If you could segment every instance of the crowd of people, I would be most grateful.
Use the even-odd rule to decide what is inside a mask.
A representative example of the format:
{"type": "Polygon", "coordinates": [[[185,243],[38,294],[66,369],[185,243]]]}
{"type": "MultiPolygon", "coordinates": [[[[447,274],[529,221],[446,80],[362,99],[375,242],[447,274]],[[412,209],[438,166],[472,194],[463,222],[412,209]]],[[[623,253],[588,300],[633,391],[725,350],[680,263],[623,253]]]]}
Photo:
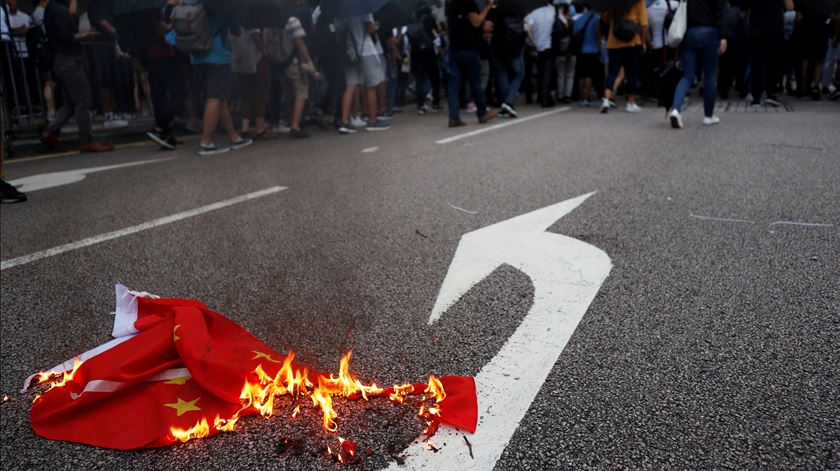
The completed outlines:
{"type": "MultiPolygon", "coordinates": [[[[93,140],[91,113],[111,114],[105,122],[121,121],[112,104],[117,88],[106,80],[90,81],[102,67],[84,53],[83,45],[91,41],[108,44],[112,53],[103,55],[110,71],[118,60],[128,60],[136,109],[144,96],[156,123],[147,135],[165,150],[178,147],[177,126],[200,133],[198,155],[220,154],[285,134],[294,140],[310,137],[305,126],[331,127],[343,134],[389,130],[394,114],[404,111],[411,95],[418,116],[442,111],[442,89],[446,92],[449,127],[466,126],[461,112],[473,113],[481,124],[496,118],[517,118],[519,102],[549,107],[572,102],[607,113],[616,106],[616,96],[626,95],[625,112],[638,112],[643,99],[665,107],[672,127],[683,128],[682,106],[692,86],[699,83],[704,103],[704,125],[716,124],[715,100],[735,94],[755,106],[781,106],[779,93],[814,99],[837,99],[840,82],[840,14],[809,9],[807,0],[689,0],[684,6],[676,0],[641,0],[625,2],[628,8],[597,10],[588,1],[452,0],[417,1],[414,10],[400,17],[373,11],[347,17],[322,6],[318,0],[287,0],[292,6],[279,23],[227,14],[196,0],[169,0],[161,7],[126,13],[115,12],[113,0],[89,0],[82,12],[77,0],[40,0],[29,15],[19,9],[18,0],[2,0],[2,40],[7,44],[3,70],[16,59],[42,81],[28,88],[55,102],[40,140],[51,149],[65,150],[60,131],[74,117],[82,152],[105,152],[114,147],[93,140]],[[668,28],[679,8],[687,8],[687,27],[679,47],[669,47],[668,28]],[[669,85],[664,70],[677,67],[683,76],[669,85]],[[216,144],[219,123],[228,139],[227,145],[216,144]]],[[[3,81],[20,80],[17,70],[6,71],[3,81]]]]}

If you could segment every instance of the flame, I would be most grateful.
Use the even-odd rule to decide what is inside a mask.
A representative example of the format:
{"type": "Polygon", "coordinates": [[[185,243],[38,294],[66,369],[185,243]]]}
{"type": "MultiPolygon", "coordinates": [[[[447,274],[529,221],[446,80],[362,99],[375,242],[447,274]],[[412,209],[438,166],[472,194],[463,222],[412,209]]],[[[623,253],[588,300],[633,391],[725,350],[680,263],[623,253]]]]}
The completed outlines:
{"type": "Polygon", "coordinates": [[[169,429],[174,438],[182,442],[185,442],[191,439],[207,437],[210,433],[210,428],[206,418],[203,418],[194,425],[194,426],[188,429],[182,429],[174,426],[169,429]]]}
{"type": "Polygon", "coordinates": [[[214,428],[219,431],[224,432],[229,432],[233,431],[238,418],[226,419],[222,419],[217,415],[214,421],[214,428]]]}
{"type": "Polygon", "coordinates": [[[300,406],[296,406],[292,413],[291,417],[294,418],[300,413],[300,406]]]}
{"type": "Polygon", "coordinates": [[[72,370],[60,373],[48,371],[49,372],[41,372],[37,373],[37,383],[51,382],[50,386],[48,390],[55,388],[59,388],[64,386],[71,381],[79,368],[83,362],[78,356],[74,360],[74,365],[72,370]]]}
{"type": "Polygon", "coordinates": [[[398,403],[401,404],[404,402],[406,396],[414,391],[413,385],[408,383],[401,385],[393,385],[393,392],[389,395],[389,399],[398,403]]]}
{"type": "Polygon", "coordinates": [[[446,393],[443,386],[441,381],[434,375],[430,375],[427,388],[424,391],[424,393],[428,394],[430,398],[435,398],[436,402],[439,403],[443,401],[446,397],[446,393]]]}

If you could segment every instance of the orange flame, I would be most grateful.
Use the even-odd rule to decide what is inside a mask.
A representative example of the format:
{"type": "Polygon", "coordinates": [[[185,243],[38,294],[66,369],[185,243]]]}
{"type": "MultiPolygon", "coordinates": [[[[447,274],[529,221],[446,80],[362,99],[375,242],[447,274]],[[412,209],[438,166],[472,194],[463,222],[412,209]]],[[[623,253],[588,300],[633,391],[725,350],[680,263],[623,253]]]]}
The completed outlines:
{"type": "Polygon", "coordinates": [[[72,380],[75,374],[83,362],[78,356],[74,360],[74,365],[71,371],[65,371],[61,373],[51,372],[41,372],[37,373],[37,383],[44,383],[50,380],[51,384],[48,390],[62,387],[72,380]]]}
{"type": "Polygon", "coordinates": [[[194,426],[188,429],[182,429],[174,426],[169,429],[174,438],[182,442],[185,442],[191,439],[207,437],[210,432],[210,428],[206,418],[203,418],[194,425],[194,426]]]}
{"type": "Polygon", "coordinates": [[[294,418],[300,413],[300,406],[296,406],[292,413],[291,417],[294,418]]]}
{"type": "Polygon", "coordinates": [[[430,398],[435,398],[436,402],[439,403],[445,399],[446,395],[444,388],[441,381],[434,375],[429,375],[428,387],[423,392],[428,394],[430,398]]]}

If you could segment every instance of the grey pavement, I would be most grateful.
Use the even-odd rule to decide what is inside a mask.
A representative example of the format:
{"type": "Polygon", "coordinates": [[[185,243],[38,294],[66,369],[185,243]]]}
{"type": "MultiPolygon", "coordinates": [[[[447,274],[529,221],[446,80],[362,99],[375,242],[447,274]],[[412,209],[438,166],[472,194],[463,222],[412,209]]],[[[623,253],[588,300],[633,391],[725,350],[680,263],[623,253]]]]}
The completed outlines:
{"type": "MultiPolygon", "coordinates": [[[[243,419],[240,431],[157,450],[122,452],[42,439],[32,432],[27,416],[34,393],[17,393],[25,377],[109,340],[114,282],[162,295],[200,299],[279,350],[295,349],[299,360],[319,370],[335,370],[342,353],[353,348],[355,374],[378,384],[423,380],[429,374],[476,374],[512,334],[530,308],[534,290],[528,277],[510,266],[501,267],[465,295],[436,325],[427,325],[428,316],[462,234],[593,190],[598,192],[550,229],[605,250],[614,266],[495,467],[499,470],[590,469],[838,469],[840,458],[840,107],[836,103],[801,103],[787,112],[756,113],[736,107],[722,112],[720,126],[703,127],[697,105],[686,113],[687,128],[670,130],[661,110],[603,115],[577,108],[444,144],[435,141],[482,128],[471,120],[467,128],[446,129],[444,115],[398,115],[390,131],[343,136],[318,131],[311,140],[263,142],[237,152],[198,158],[192,144],[168,154],[149,146],[128,147],[109,154],[66,156],[7,164],[8,178],[170,157],[167,161],[91,174],[81,182],[30,193],[28,203],[1,206],[0,257],[4,261],[278,185],[287,190],[170,224],[3,270],[0,288],[2,316],[0,388],[12,401],[0,405],[3,468],[118,469],[341,469],[321,454],[329,435],[320,428],[314,408],[296,423],[283,416],[243,419]]],[[[374,401],[368,404],[340,404],[340,434],[372,452],[357,467],[377,470],[390,462],[423,429],[411,409],[374,401]]],[[[527,116],[543,110],[523,107],[527,116]]]]}

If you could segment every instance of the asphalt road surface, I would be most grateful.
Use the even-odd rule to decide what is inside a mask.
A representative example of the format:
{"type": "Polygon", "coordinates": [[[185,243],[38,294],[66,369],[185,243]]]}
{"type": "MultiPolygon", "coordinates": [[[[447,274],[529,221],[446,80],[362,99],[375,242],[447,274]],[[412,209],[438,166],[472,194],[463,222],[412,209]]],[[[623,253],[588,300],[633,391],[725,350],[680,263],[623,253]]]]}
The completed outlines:
{"type": "MultiPolygon", "coordinates": [[[[66,156],[7,164],[9,179],[138,162],[149,163],[94,172],[77,182],[29,192],[29,203],[2,206],[2,391],[11,401],[2,404],[2,468],[217,469],[228,468],[341,469],[323,455],[323,446],[336,438],[321,429],[314,408],[296,422],[283,415],[243,419],[236,432],[162,449],[122,452],[42,439],[32,432],[28,415],[35,392],[18,393],[24,378],[110,340],[115,282],[161,295],[199,299],[242,325],[277,350],[296,350],[299,360],[316,369],[334,371],[342,354],[352,348],[356,375],[379,384],[424,380],[429,373],[475,375],[498,353],[542,297],[529,274],[505,259],[430,326],[429,317],[462,235],[591,192],[596,192],[548,229],[605,251],[613,266],[579,323],[543,382],[525,367],[516,381],[536,383],[535,396],[496,463],[497,470],[653,468],[662,469],[838,469],[840,459],[840,106],[819,102],[781,113],[722,112],[722,125],[702,128],[697,108],[687,114],[688,128],[670,131],[659,110],[603,115],[574,108],[526,120],[493,122],[505,127],[444,128],[445,116],[399,115],[390,131],[346,136],[318,132],[311,140],[265,142],[237,152],[200,158],[191,144],[168,154],[149,146],[128,147],[110,154],[66,156]],[[182,213],[278,186],[287,188],[198,214],[182,213]],[[151,221],[155,227],[109,238],[96,237],[151,221]],[[62,254],[42,252],[63,245],[62,254]],[[185,216],[167,223],[159,217],[185,216]]],[[[423,427],[412,411],[381,401],[353,405],[339,402],[339,433],[371,451],[352,468],[377,469],[392,465],[423,427]]],[[[532,270],[561,274],[576,268],[552,266],[550,256],[532,270]]],[[[439,447],[466,453],[465,440],[440,438],[439,447]]],[[[543,110],[526,108],[522,116],[535,116],[543,110]]],[[[475,454],[492,453],[476,443],[475,454]]]]}

